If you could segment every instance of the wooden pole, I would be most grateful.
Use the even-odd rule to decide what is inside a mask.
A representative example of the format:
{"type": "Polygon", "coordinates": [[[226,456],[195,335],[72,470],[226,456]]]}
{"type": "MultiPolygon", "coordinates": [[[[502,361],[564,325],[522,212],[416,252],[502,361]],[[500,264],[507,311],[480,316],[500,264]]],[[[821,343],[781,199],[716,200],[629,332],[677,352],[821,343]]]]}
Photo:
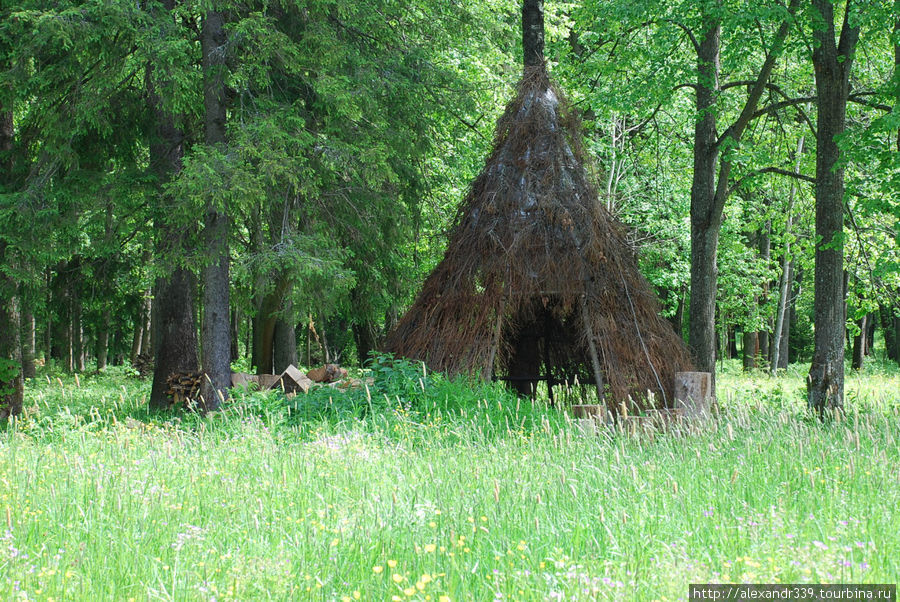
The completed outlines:
{"type": "Polygon", "coordinates": [[[598,400],[603,402],[604,398],[604,382],[598,353],[594,341],[594,337],[590,323],[585,300],[582,296],[580,302],[580,306],[586,336],[587,334],[588,347],[597,388],[598,400]]]}
{"type": "Polygon", "coordinates": [[[506,297],[504,296],[499,307],[494,328],[492,344],[487,362],[485,368],[485,372],[483,375],[483,380],[488,381],[492,378],[495,358],[499,343],[501,334],[503,317],[505,313],[506,305],[506,297]]]}

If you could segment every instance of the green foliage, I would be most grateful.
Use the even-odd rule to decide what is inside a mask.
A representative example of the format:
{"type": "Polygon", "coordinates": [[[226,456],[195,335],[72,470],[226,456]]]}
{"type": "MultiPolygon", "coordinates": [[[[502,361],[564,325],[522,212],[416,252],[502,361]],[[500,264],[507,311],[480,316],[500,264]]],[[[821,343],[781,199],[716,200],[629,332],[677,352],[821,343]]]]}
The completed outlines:
{"type": "MultiPolygon", "coordinates": [[[[326,420],[368,419],[387,415],[399,420],[429,420],[433,417],[472,413],[471,418],[482,424],[484,416],[472,410],[483,408],[490,416],[490,421],[512,419],[515,412],[520,428],[533,429],[541,426],[532,419],[531,412],[523,410],[523,403],[501,383],[486,383],[461,376],[450,378],[440,373],[429,372],[423,364],[380,354],[374,354],[370,368],[363,373],[364,377],[373,379],[370,385],[366,382],[345,390],[328,387],[314,387],[306,394],[300,394],[288,403],[291,420],[305,423],[326,420]]],[[[527,403],[528,409],[534,411],[533,404],[527,403]]]]}
{"type": "Polygon", "coordinates": [[[13,380],[21,373],[21,368],[19,364],[9,359],[0,357],[0,398],[1,398],[14,392],[13,380]]]}

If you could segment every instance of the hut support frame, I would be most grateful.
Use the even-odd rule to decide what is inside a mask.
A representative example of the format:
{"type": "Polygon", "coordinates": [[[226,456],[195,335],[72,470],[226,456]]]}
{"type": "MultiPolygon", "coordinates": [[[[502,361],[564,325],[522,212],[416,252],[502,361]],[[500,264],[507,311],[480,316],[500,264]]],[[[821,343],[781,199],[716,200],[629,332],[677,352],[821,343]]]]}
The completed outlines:
{"type": "Polygon", "coordinates": [[[593,332],[590,323],[590,319],[587,311],[585,299],[582,297],[579,303],[587,339],[589,353],[591,360],[594,376],[597,388],[598,401],[602,402],[604,398],[604,382],[601,367],[597,350],[595,345],[593,332]]]}

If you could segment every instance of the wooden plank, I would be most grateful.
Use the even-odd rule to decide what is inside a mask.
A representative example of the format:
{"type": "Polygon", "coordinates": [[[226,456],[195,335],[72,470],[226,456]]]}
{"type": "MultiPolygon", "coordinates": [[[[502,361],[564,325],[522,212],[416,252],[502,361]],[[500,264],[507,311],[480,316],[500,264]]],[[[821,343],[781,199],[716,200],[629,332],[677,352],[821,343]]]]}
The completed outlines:
{"type": "Polygon", "coordinates": [[[313,381],[297,368],[293,365],[289,365],[280,376],[274,387],[283,388],[286,393],[296,393],[298,390],[306,393],[312,385],[313,381]]]}
{"type": "Polygon", "coordinates": [[[232,373],[231,377],[231,381],[232,387],[247,386],[251,383],[258,383],[259,381],[258,376],[245,373],[232,373]]]}

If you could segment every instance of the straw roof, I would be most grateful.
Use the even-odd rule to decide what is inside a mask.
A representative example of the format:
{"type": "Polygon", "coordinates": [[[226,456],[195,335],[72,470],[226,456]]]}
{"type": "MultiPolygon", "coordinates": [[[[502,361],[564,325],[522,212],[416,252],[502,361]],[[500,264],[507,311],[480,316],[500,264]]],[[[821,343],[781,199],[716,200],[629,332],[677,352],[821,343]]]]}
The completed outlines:
{"type": "Polygon", "coordinates": [[[689,355],[680,337],[659,314],[658,300],[638,269],[635,255],[626,240],[624,226],[605,209],[586,173],[578,125],[543,66],[527,69],[516,94],[498,123],[491,153],[460,207],[444,258],[428,277],[419,296],[388,337],[385,350],[425,362],[432,370],[476,374],[484,378],[504,378],[524,361],[533,365],[537,356],[554,366],[557,381],[575,376],[599,380],[608,401],[646,400],[649,390],[657,405],[671,405],[675,371],[691,370],[689,355]]]}

